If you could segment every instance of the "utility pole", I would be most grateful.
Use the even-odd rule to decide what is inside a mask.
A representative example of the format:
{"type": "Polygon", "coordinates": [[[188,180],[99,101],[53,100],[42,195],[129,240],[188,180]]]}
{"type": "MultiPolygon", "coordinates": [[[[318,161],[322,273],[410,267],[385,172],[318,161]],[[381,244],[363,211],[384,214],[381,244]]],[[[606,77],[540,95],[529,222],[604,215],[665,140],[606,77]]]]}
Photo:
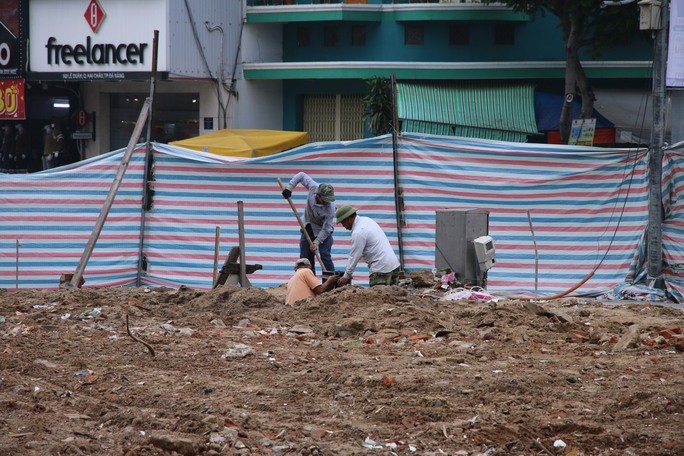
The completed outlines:
{"type": "MultiPolygon", "coordinates": [[[[652,30],[655,42],[653,62],[652,88],[653,94],[653,122],[651,128],[649,170],[649,189],[647,257],[647,268],[648,278],[652,280],[658,280],[662,273],[662,226],[663,218],[662,195],[662,161],[665,144],[666,76],[668,49],[669,15],[670,0],[642,0],[638,2],[640,9],[640,30],[652,30]]],[[[605,0],[601,6],[623,6],[634,2],[634,0],[605,0]]]]}
{"type": "Polygon", "coordinates": [[[662,166],[663,150],[665,146],[666,73],[669,20],[669,6],[670,0],[663,0],[661,6],[659,28],[654,30],[655,38],[655,45],[653,65],[653,122],[651,130],[651,151],[649,165],[649,210],[647,254],[648,258],[648,278],[656,280],[662,275],[662,226],[663,218],[662,195],[662,166]]]}

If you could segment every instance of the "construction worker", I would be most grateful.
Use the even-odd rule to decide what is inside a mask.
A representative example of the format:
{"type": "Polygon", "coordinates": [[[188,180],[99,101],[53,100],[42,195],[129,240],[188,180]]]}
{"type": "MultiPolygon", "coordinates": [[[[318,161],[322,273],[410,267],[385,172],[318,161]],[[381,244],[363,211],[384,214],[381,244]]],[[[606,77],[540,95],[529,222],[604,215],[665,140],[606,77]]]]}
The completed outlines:
{"type": "Polygon", "coordinates": [[[319,184],[302,171],[295,175],[282,192],[283,197],[287,199],[291,197],[293,189],[300,183],[308,190],[307,202],[303,222],[312,244],[310,245],[305,233],[303,231],[300,240],[300,258],[308,258],[311,268],[315,275],[314,259],[316,250],[318,249],[324,271],[334,272],[334,266],[331,256],[331,250],[333,243],[333,233],[334,229],[333,220],[336,208],[334,190],[332,185],[324,183],[319,184]]]}
{"type": "Polygon", "coordinates": [[[307,298],[316,296],[328,290],[334,286],[337,280],[336,275],[330,275],[324,283],[319,283],[312,270],[310,261],[306,258],[301,258],[294,264],[295,273],[288,282],[287,286],[286,305],[292,305],[296,302],[307,298]]]}
{"type": "Polygon", "coordinates": [[[341,223],[345,229],[352,231],[351,238],[351,249],[344,275],[336,281],[338,286],[343,286],[351,280],[359,260],[363,257],[368,265],[370,272],[369,283],[371,287],[377,285],[397,285],[401,272],[400,263],[385,234],[376,222],[369,218],[357,215],[358,208],[345,205],[336,210],[337,223],[341,223]]]}

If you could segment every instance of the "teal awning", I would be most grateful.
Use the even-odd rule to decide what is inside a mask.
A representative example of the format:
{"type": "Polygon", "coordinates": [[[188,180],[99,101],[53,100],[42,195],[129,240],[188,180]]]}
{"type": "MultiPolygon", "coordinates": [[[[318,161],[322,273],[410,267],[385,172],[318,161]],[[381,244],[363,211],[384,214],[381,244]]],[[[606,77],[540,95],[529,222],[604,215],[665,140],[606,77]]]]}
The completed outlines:
{"type": "Polygon", "coordinates": [[[450,136],[460,136],[519,142],[526,142],[528,135],[538,133],[535,119],[534,104],[534,85],[515,82],[510,83],[498,81],[494,82],[447,82],[441,83],[397,82],[397,111],[402,131],[435,134],[450,136]]]}

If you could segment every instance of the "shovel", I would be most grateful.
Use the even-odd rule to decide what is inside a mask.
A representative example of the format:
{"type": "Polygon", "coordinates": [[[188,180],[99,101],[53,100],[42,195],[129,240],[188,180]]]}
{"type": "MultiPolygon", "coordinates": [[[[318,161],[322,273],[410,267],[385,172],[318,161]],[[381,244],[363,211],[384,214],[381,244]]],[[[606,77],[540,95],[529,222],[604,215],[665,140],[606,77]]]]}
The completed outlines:
{"type": "MultiPolygon", "coordinates": [[[[295,215],[298,221],[302,231],[306,237],[310,246],[314,245],[312,240],[309,235],[299,214],[291,198],[287,198],[291,208],[295,215]]],[[[336,274],[332,271],[327,271],[323,263],[319,254],[318,250],[316,250],[315,254],[323,273],[330,274],[336,274]]],[[[281,189],[281,191],[286,189],[282,182],[280,178],[276,178],[281,189]]]]}

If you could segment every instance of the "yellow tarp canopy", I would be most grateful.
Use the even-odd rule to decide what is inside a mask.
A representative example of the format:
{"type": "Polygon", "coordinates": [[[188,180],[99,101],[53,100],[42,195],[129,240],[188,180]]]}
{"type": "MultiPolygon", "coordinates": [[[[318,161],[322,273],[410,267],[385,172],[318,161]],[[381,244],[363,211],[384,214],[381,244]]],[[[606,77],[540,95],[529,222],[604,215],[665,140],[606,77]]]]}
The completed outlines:
{"type": "Polygon", "coordinates": [[[222,130],[179,141],[170,142],[169,144],[190,149],[226,156],[243,157],[259,157],[266,156],[286,150],[308,143],[308,132],[249,129],[233,129],[231,130],[222,130]]]}

